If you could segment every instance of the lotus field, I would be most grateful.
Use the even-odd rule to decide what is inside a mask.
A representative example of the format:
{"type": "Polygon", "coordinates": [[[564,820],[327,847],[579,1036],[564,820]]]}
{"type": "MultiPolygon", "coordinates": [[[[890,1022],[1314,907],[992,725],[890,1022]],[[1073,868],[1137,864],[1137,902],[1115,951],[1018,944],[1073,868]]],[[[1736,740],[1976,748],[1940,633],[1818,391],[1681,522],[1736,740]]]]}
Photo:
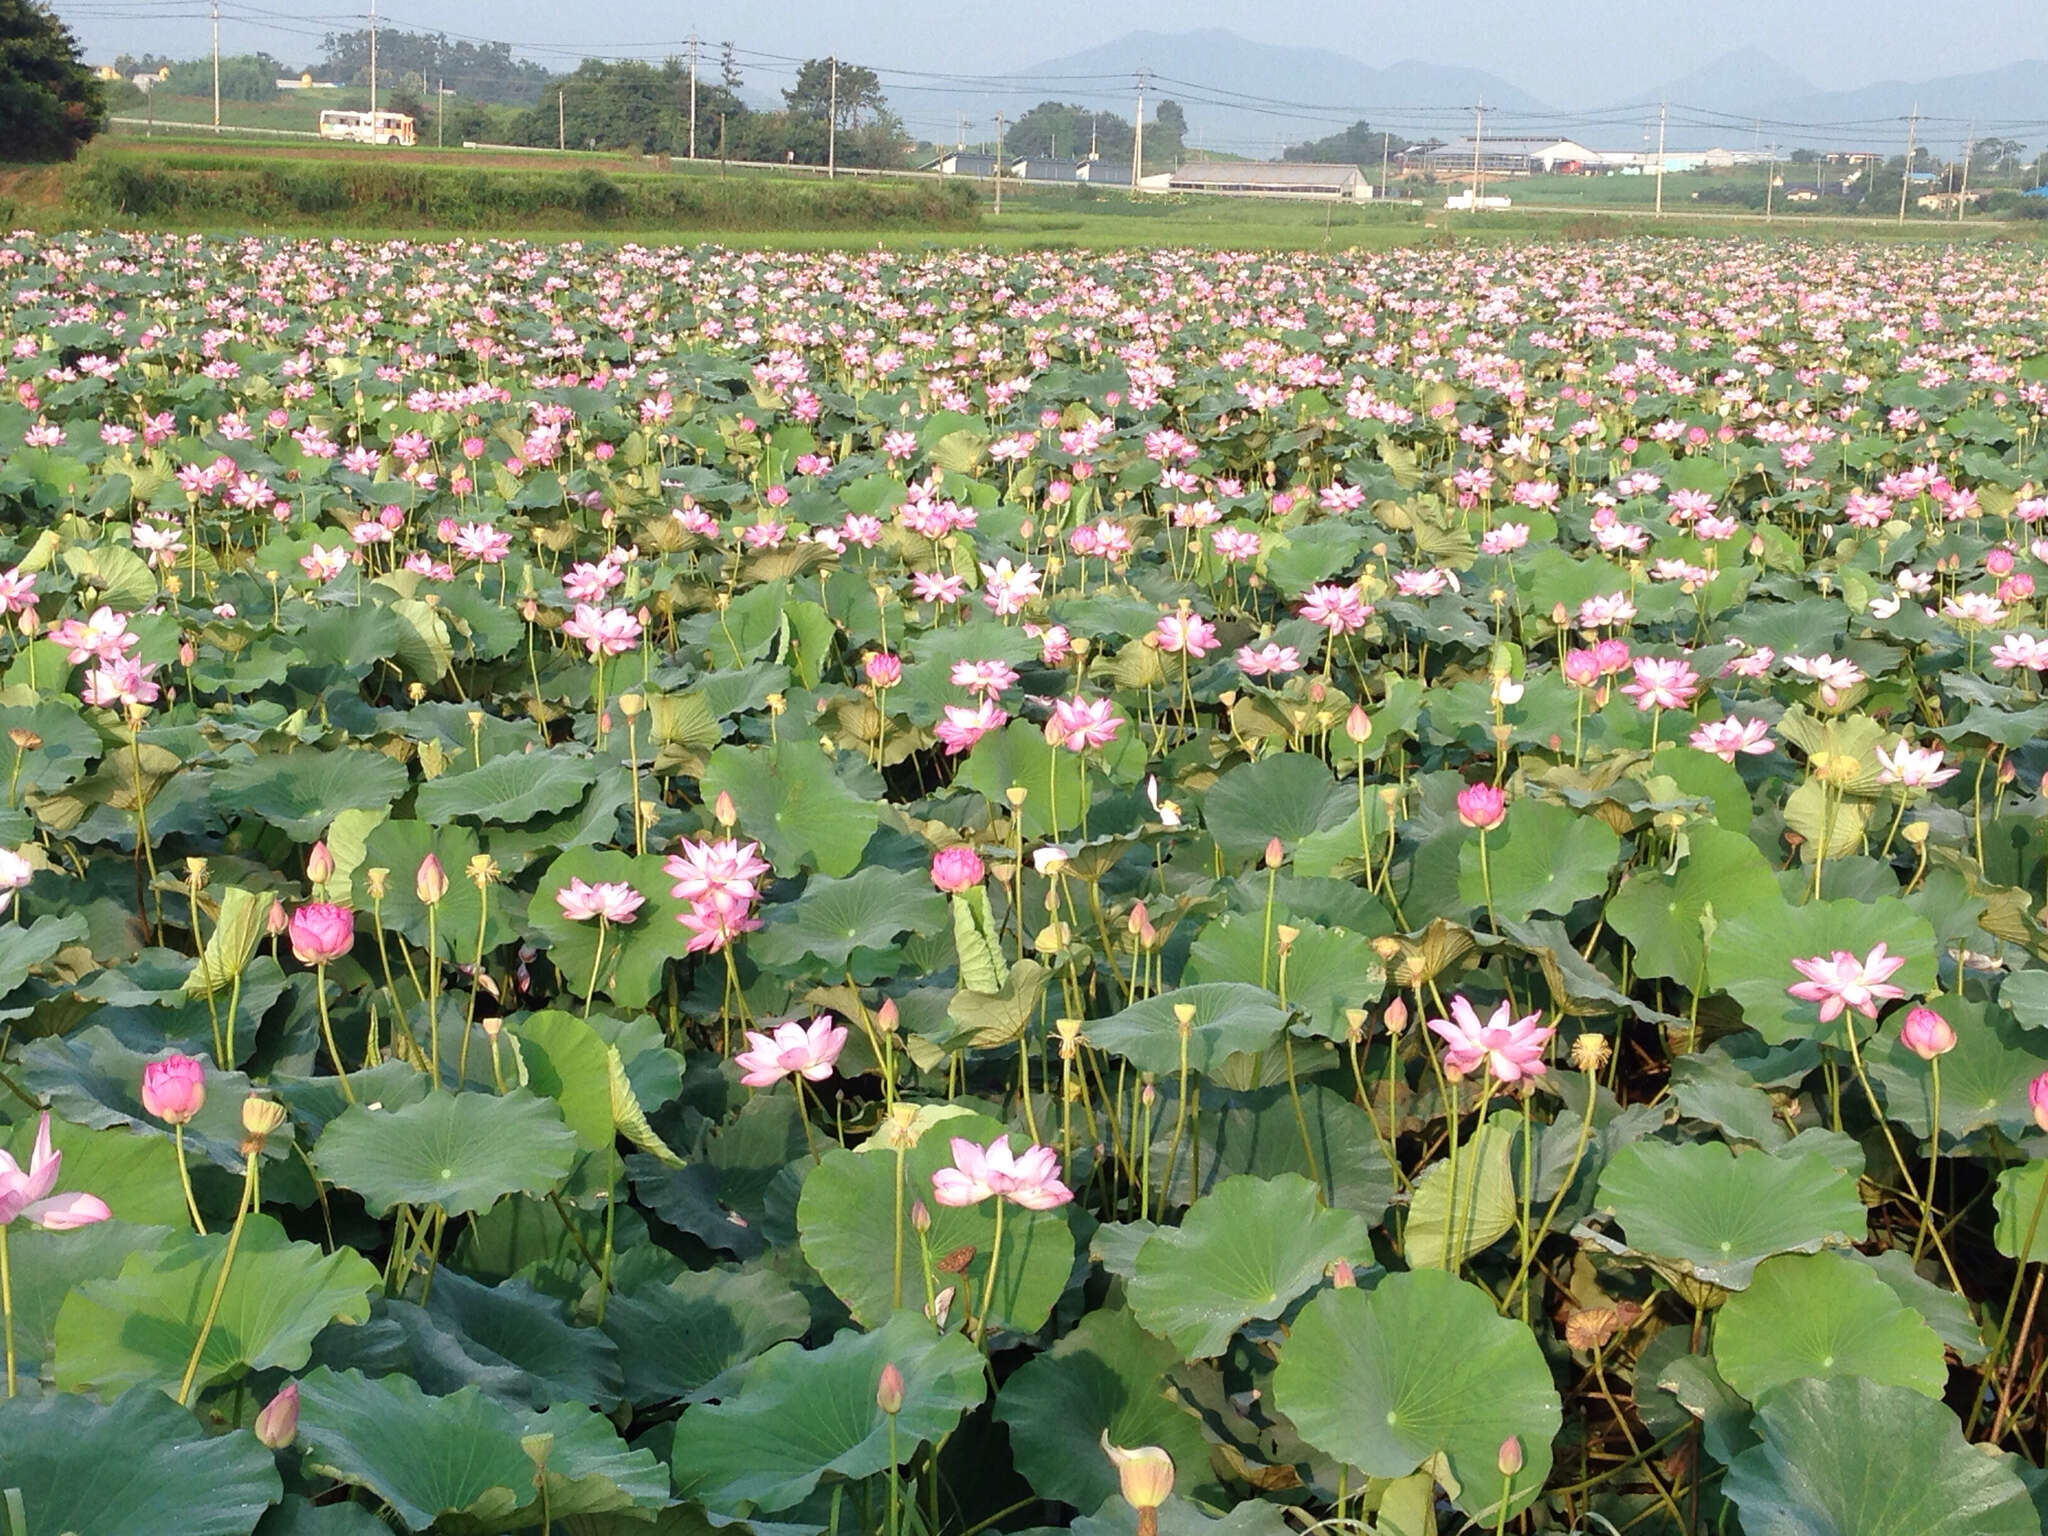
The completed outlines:
{"type": "Polygon", "coordinates": [[[366,1536],[387,1531],[959,1536],[1070,1527],[1084,1536],[1699,1532],[1776,1536],[2011,1536],[2039,1532],[2048,1408],[2048,700],[2048,269],[2033,253],[1674,242],[1342,255],[831,254],[81,234],[0,241],[0,771],[1,1527],[12,1536],[366,1536]]]}

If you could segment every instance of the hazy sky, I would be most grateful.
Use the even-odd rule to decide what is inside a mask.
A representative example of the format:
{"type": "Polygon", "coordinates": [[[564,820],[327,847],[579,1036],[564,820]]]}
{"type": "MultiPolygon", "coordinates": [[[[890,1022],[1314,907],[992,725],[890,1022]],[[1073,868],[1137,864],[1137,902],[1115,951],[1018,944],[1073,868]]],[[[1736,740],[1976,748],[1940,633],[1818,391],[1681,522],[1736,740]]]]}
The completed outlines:
{"type": "MultiPolygon", "coordinates": [[[[387,24],[547,46],[533,55],[556,63],[563,48],[593,53],[633,52],[696,33],[767,53],[830,53],[889,68],[1000,74],[1108,40],[1128,31],[1224,27],[1264,41],[1327,47],[1380,65],[1411,57],[1490,70],[1544,99],[1620,100],[1739,47],[1757,46],[1825,89],[1967,71],[2048,54],[2048,3],[2038,0],[1787,0],[1429,0],[1328,3],[1309,0],[1128,0],[1117,6],[1086,0],[956,0],[946,5],[830,0],[609,0],[603,5],[569,5],[560,0],[378,0],[387,24]]],[[[207,47],[205,0],[53,0],[98,58],[123,49],[194,55],[207,47]]],[[[223,14],[268,12],[267,20],[223,21],[224,50],[262,49],[295,64],[318,56],[318,36],[369,0],[223,0],[223,14]]]]}

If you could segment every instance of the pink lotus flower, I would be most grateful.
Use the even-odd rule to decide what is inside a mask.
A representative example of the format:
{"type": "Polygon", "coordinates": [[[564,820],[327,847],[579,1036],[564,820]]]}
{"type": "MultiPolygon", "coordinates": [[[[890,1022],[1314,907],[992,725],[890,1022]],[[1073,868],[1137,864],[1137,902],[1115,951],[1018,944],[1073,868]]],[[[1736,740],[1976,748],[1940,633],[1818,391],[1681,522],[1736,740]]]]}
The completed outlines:
{"type": "Polygon", "coordinates": [[[1943,767],[1943,752],[1939,749],[1918,749],[1902,741],[1888,753],[1883,747],[1877,748],[1875,754],[1881,766],[1879,783],[1910,788],[1934,788],[1956,777],[1960,769],[1943,767]]]}
{"type": "Polygon", "coordinates": [[[1060,1181],[1057,1155],[1053,1148],[1034,1144],[1013,1158],[1006,1135],[998,1135],[984,1148],[964,1138],[952,1138],[953,1167],[936,1170],[932,1177],[934,1198],[942,1205],[956,1208],[974,1205],[995,1195],[1029,1210],[1051,1210],[1072,1201],[1073,1192],[1060,1181]]]}
{"type": "Polygon", "coordinates": [[[820,1015],[807,1026],[792,1020],[777,1026],[772,1036],[749,1030],[745,1032],[752,1049],[735,1055],[735,1064],[743,1068],[742,1084],[757,1088],[769,1087],[793,1073],[815,1083],[829,1077],[848,1037],[847,1028],[836,1025],[830,1015],[820,1015]]]}
{"type": "Polygon", "coordinates": [[[589,604],[579,604],[571,618],[562,624],[562,633],[584,642],[589,654],[616,656],[631,650],[640,643],[643,626],[632,613],[624,609],[601,610],[589,604]]]}
{"type": "Polygon", "coordinates": [[[894,687],[902,679],[903,664],[900,656],[885,652],[872,652],[863,659],[863,671],[868,682],[878,688],[894,687]]]}
{"type": "Polygon", "coordinates": [[[588,921],[594,918],[616,925],[630,924],[645,900],[631,885],[623,881],[592,884],[579,878],[572,878],[567,886],[556,892],[555,899],[564,917],[572,921],[588,921]]]}
{"type": "Polygon", "coordinates": [[[1300,612],[1302,617],[1327,629],[1333,635],[1355,632],[1365,626],[1374,610],[1364,602],[1356,586],[1313,585],[1306,594],[1300,612]]]}
{"type": "Polygon", "coordinates": [[[760,854],[759,844],[730,838],[696,841],[685,838],[679,842],[679,851],[665,859],[664,870],[674,881],[670,895],[697,905],[708,897],[743,904],[756,900],[759,880],[772,871],[760,854]]]}
{"type": "Polygon", "coordinates": [[[948,756],[958,755],[971,749],[987,732],[999,729],[1008,722],[1008,714],[985,697],[973,708],[956,705],[944,706],[944,718],[932,727],[934,736],[944,747],[948,756]]]}
{"type": "Polygon", "coordinates": [[[1847,1008],[1875,1020],[1881,1003],[1905,997],[1905,990],[1889,983],[1888,978],[1906,964],[1906,958],[1889,956],[1886,944],[1880,941],[1861,961],[1850,951],[1837,950],[1827,957],[1794,958],[1792,964],[1805,979],[1786,988],[1790,996],[1820,1005],[1819,1022],[1830,1023],[1847,1008]]]}
{"type": "Polygon", "coordinates": [[[2037,1127],[2044,1131],[2048,1131],[2048,1072],[2044,1072],[2032,1080],[2029,1087],[2030,1104],[2037,1127]]]}
{"type": "Polygon", "coordinates": [[[112,1213],[102,1199],[83,1192],[53,1195],[63,1156],[52,1149],[49,1132],[50,1116],[46,1110],[41,1117],[28,1169],[24,1171],[11,1155],[0,1149],[0,1227],[22,1218],[45,1230],[60,1231],[70,1230],[110,1219],[112,1213]]]}
{"type": "Polygon", "coordinates": [[[1689,735],[1689,745],[1699,750],[1709,752],[1732,764],[1738,754],[1767,755],[1773,750],[1769,725],[1761,719],[1729,716],[1700,726],[1689,735]]]}
{"type": "Polygon", "coordinates": [[[353,910],[346,905],[324,902],[313,902],[300,906],[289,918],[289,934],[293,953],[303,964],[319,966],[338,959],[349,953],[354,941],[353,910]]]}
{"type": "Polygon", "coordinates": [[[1116,715],[1112,699],[1103,697],[1093,699],[1063,698],[1054,703],[1052,715],[1044,727],[1045,738],[1051,745],[1079,753],[1110,744],[1121,730],[1122,720],[1116,715]]]}
{"type": "Polygon", "coordinates": [[[1185,652],[1190,658],[1199,659],[1219,645],[1214,624],[1192,613],[1175,613],[1163,616],[1158,622],[1155,632],[1161,650],[1170,654],[1185,652]]]}
{"type": "Polygon", "coordinates": [[[1461,993],[1450,1000],[1451,1019],[1428,1019],[1428,1028],[1446,1042],[1445,1069],[1455,1078],[1467,1077],[1484,1066],[1498,1082],[1508,1083],[1545,1074],[1544,1053],[1556,1027],[1539,1027],[1540,1012],[1510,1021],[1510,1005],[1503,1000],[1484,1022],[1461,993]]]}
{"type": "Polygon", "coordinates": [[[1944,1016],[1933,1008],[1918,1006],[1909,1011],[1901,1027],[1901,1042],[1924,1060],[1931,1061],[1955,1048],[1957,1041],[1955,1032],[1944,1016]]]}
{"type": "Polygon", "coordinates": [[[1635,699],[1640,710],[1686,708],[1697,695],[1701,681],[1697,673],[1682,659],[1639,657],[1634,659],[1634,681],[1621,688],[1623,693],[1635,699]]]}
{"type": "Polygon", "coordinates": [[[205,1098],[205,1074],[203,1062],[181,1053],[145,1065],[141,1083],[141,1098],[144,1108],[151,1114],[173,1126],[188,1123],[202,1108],[205,1098]]]}
{"type": "Polygon", "coordinates": [[[1503,792],[1492,784],[1478,783],[1466,787],[1457,794],[1456,801],[1459,819],[1466,826],[1483,830],[1489,830],[1500,825],[1505,819],[1505,798],[1503,792]]]}
{"type": "Polygon", "coordinates": [[[984,861],[972,848],[962,845],[941,849],[934,855],[931,866],[931,878],[938,890],[949,894],[957,894],[979,886],[985,878],[986,871],[984,861]]]}
{"type": "Polygon", "coordinates": [[[253,1426],[253,1432],[257,1440],[268,1449],[279,1450],[289,1447],[296,1437],[300,1416],[300,1388],[296,1382],[287,1382],[258,1414],[253,1426]]]}

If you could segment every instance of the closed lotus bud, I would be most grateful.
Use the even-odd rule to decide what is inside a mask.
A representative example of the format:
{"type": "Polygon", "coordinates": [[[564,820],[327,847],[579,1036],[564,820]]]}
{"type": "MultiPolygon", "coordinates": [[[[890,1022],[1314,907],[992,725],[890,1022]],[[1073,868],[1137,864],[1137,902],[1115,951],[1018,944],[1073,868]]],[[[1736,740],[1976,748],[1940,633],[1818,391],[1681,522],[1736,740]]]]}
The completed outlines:
{"type": "Polygon", "coordinates": [[[898,1006],[894,998],[885,998],[876,1011],[875,1020],[877,1027],[882,1033],[892,1035],[898,1032],[900,1027],[900,1016],[898,1006]]]}
{"type": "Polygon", "coordinates": [[[323,839],[315,843],[307,858],[306,865],[307,878],[314,886],[323,885],[333,878],[336,866],[331,852],[323,839]]]}
{"type": "Polygon", "coordinates": [[[420,862],[416,874],[416,894],[421,903],[430,907],[437,906],[445,897],[449,889],[449,882],[444,869],[436,855],[430,853],[420,862]]]}
{"type": "Polygon", "coordinates": [[[1927,1006],[1918,1006],[1909,1011],[1901,1029],[1901,1042],[1924,1060],[1931,1061],[1955,1048],[1957,1040],[1954,1030],[1942,1014],[1927,1006]]]}
{"type": "Polygon", "coordinates": [[[1173,1493],[1175,1469],[1168,1452],[1154,1445],[1126,1449],[1111,1445],[1105,1429],[1100,1442],[1105,1453],[1117,1468],[1121,1494],[1125,1502],[1140,1514],[1140,1530],[1149,1525],[1156,1531],[1156,1512],[1173,1493]]]}
{"type": "Polygon", "coordinates": [[[904,1404],[905,1390],[904,1376],[894,1362],[886,1364],[880,1376],[876,1396],[877,1404],[884,1413],[892,1417],[901,1412],[904,1404]]]}
{"type": "Polygon", "coordinates": [[[1362,746],[1371,739],[1372,731],[1371,719],[1362,705],[1354,704],[1347,716],[1345,727],[1347,737],[1353,744],[1362,746]]]}
{"type": "Polygon", "coordinates": [[[279,1450],[289,1447],[296,1438],[300,1414],[300,1390],[296,1382],[288,1382],[258,1414],[253,1427],[255,1438],[268,1449],[279,1450]]]}
{"type": "Polygon", "coordinates": [[[929,1232],[932,1224],[932,1218],[929,1208],[922,1199],[913,1199],[911,1217],[913,1229],[922,1234],[929,1232]]]}
{"type": "Polygon", "coordinates": [[[1405,998],[1397,997],[1387,1007],[1384,1014],[1384,1020],[1390,1034],[1398,1038],[1406,1029],[1409,1019],[1409,1011],[1405,998]]]}
{"type": "Polygon", "coordinates": [[[714,803],[714,817],[720,827],[729,829],[737,824],[737,810],[730,793],[726,791],[720,791],[714,803]]]}
{"type": "Polygon", "coordinates": [[[273,899],[266,921],[266,932],[269,937],[276,938],[287,932],[289,927],[289,919],[286,909],[281,901],[273,899]]]}
{"type": "Polygon", "coordinates": [[[1334,1288],[1356,1288],[1356,1276],[1354,1267],[1348,1260],[1339,1258],[1333,1267],[1331,1279],[1334,1288]]]}
{"type": "Polygon", "coordinates": [[[191,1056],[174,1054],[161,1060],[147,1064],[143,1070],[140,1095],[144,1107],[149,1113],[173,1126],[187,1124],[202,1108],[205,1098],[205,1073],[203,1063],[191,1056]]]}
{"type": "Polygon", "coordinates": [[[1511,1478],[1521,1471],[1525,1463],[1523,1448],[1519,1437],[1511,1435],[1502,1442],[1498,1452],[1497,1465],[1503,1477],[1511,1478]]]}
{"type": "Polygon", "coordinates": [[[1264,854],[1264,863],[1268,869],[1277,869],[1285,860],[1285,852],[1283,844],[1277,836],[1268,840],[1264,854]]]}
{"type": "Polygon", "coordinates": [[[286,1109],[277,1101],[252,1095],[243,1100],[241,1118],[245,1130],[251,1137],[264,1138],[275,1132],[286,1120],[286,1109]]]}

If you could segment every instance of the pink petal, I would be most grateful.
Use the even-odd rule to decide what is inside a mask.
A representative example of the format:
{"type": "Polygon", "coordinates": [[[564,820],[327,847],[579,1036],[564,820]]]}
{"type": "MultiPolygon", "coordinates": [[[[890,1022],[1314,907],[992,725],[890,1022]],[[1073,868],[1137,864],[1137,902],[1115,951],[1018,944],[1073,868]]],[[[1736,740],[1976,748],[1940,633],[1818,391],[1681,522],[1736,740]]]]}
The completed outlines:
{"type": "Polygon", "coordinates": [[[110,1208],[98,1197],[82,1192],[73,1192],[30,1204],[21,1213],[27,1220],[47,1230],[66,1231],[108,1220],[111,1216],[110,1208]]]}

